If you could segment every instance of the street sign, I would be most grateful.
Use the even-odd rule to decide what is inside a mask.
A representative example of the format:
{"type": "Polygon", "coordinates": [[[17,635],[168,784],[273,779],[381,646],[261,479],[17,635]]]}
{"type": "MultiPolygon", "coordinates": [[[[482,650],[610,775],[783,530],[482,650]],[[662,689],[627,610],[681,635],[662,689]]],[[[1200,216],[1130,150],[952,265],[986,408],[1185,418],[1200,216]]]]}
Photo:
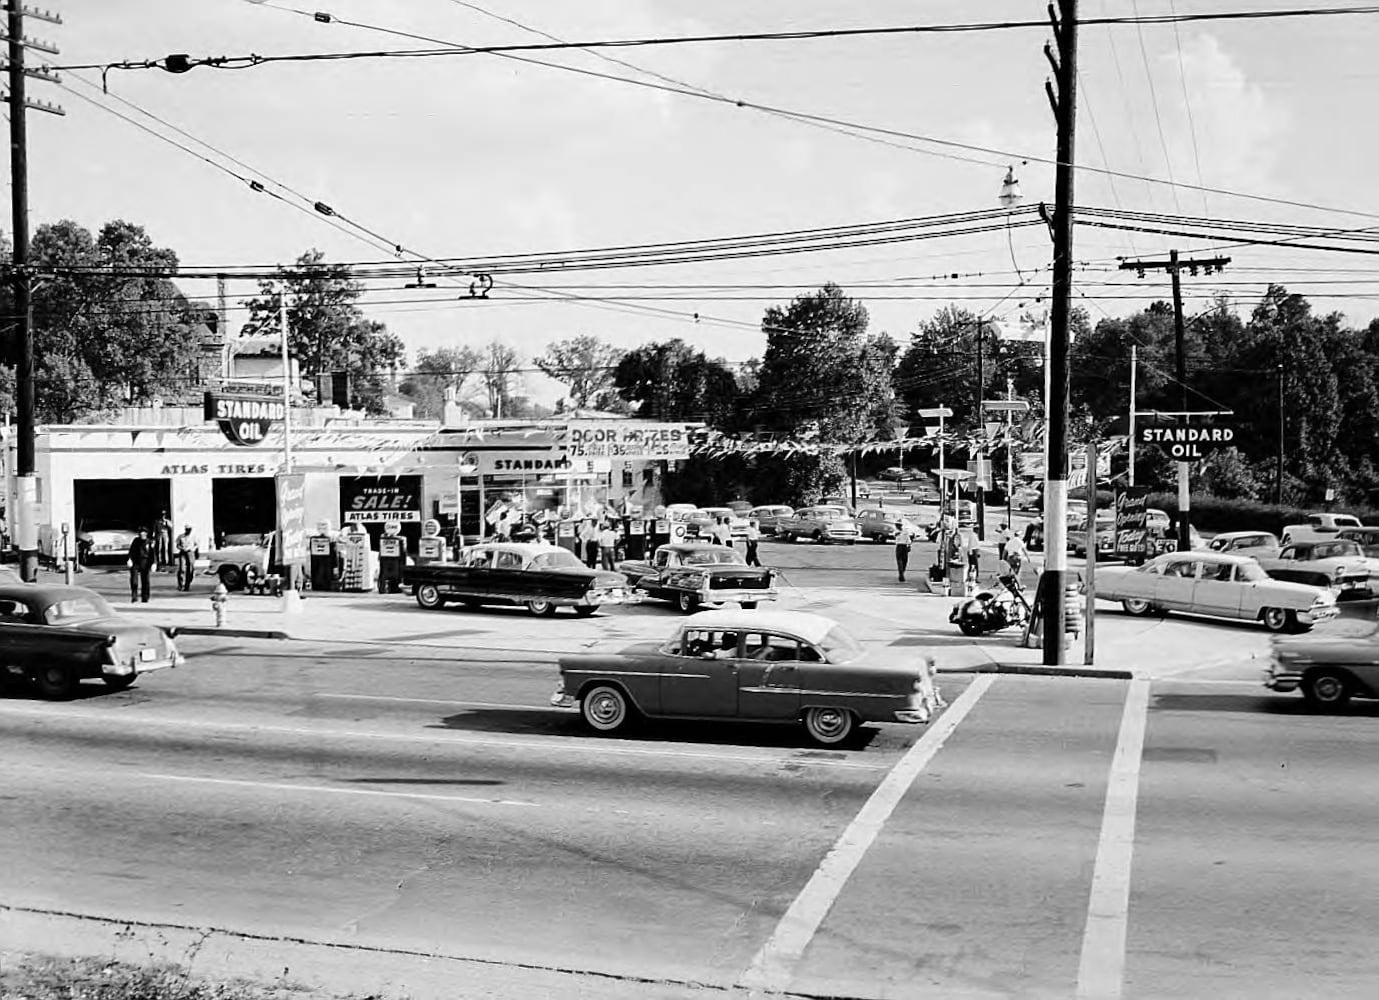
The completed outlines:
{"type": "Polygon", "coordinates": [[[920,416],[928,419],[945,418],[953,417],[953,411],[949,408],[945,406],[931,408],[923,408],[916,411],[920,416]]]}
{"type": "Polygon", "coordinates": [[[1159,447],[1173,460],[1185,462],[1199,460],[1216,450],[1232,446],[1234,442],[1234,428],[1218,426],[1159,426],[1152,425],[1137,428],[1138,444],[1159,447]]]}
{"type": "Polygon", "coordinates": [[[991,469],[991,463],[987,458],[967,461],[969,477],[976,480],[983,490],[992,490],[991,469]]]}
{"type": "Polygon", "coordinates": [[[973,477],[973,473],[967,469],[942,468],[940,469],[931,470],[931,474],[941,479],[953,481],[964,481],[973,477]]]}
{"type": "Polygon", "coordinates": [[[1019,412],[1026,412],[1030,409],[1028,401],[1022,400],[999,400],[984,400],[982,404],[984,409],[992,411],[1019,412]]]}

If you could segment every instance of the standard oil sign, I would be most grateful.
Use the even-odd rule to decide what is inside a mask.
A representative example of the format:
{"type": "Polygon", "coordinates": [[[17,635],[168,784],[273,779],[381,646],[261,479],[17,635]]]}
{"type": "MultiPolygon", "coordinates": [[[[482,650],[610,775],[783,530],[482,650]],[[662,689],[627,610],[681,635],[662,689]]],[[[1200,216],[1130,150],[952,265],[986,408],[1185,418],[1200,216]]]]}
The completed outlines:
{"type": "Polygon", "coordinates": [[[1234,429],[1227,426],[1152,426],[1140,427],[1138,436],[1141,444],[1158,446],[1172,459],[1178,461],[1192,461],[1204,458],[1210,452],[1233,445],[1234,429]]]}
{"type": "Polygon", "coordinates": [[[251,446],[261,443],[274,423],[285,418],[285,406],[281,396],[275,397],[237,393],[206,392],[204,416],[216,422],[223,434],[231,443],[241,446],[251,446]]]}

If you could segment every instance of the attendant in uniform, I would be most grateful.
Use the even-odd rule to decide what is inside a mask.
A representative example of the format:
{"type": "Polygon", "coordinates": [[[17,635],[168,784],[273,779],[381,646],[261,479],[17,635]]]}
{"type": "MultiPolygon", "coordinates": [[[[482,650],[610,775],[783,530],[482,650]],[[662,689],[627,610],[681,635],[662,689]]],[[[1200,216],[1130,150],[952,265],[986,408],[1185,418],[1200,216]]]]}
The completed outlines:
{"type": "Polygon", "coordinates": [[[131,595],[131,603],[148,603],[150,588],[150,572],[155,559],[154,545],[148,537],[147,529],[140,527],[135,538],[131,543],[127,562],[131,595]]]}
{"type": "Polygon", "coordinates": [[[745,541],[746,549],[746,562],[748,566],[761,567],[758,555],[758,547],[761,536],[757,519],[752,517],[748,522],[747,532],[745,541]]]}
{"type": "Polygon", "coordinates": [[[593,568],[597,565],[599,550],[599,533],[595,521],[590,517],[582,522],[577,535],[582,557],[588,567],[593,568]]]}
{"type": "Polygon", "coordinates": [[[905,582],[908,562],[914,535],[913,529],[908,521],[901,519],[896,522],[895,549],[895,557],[899,582],[905,582]]]}
{"type": "Polygon", "coordinates": [[[605,522],[604,526],[598,535],[598,547],[600,555],[602,568],[610,571],[615,569],[617,544],[619,540],[617,531],[613,527],[611,522],[605,522]]]}
{"type": "Polygon", "coordinates": [[[192,525],[186,525],[183,533],[175,539],[174,546],[176,554],[177,587],[178,591],[190,591],[194,573],[194,562],[199,553],[199,541],[193,532],[192,525]]]}

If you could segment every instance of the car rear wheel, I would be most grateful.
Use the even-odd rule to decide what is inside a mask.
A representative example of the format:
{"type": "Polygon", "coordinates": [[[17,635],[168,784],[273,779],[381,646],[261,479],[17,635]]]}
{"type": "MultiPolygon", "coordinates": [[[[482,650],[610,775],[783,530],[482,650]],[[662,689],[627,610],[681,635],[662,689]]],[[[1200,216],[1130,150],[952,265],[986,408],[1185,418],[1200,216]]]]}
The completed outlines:
{"type": "Polygon", "coordinates": [[[581,713],[586,723],[593,729],[602,733],[614,733],[625,728],[632,719],[632,709],[627,697],[621,689],[611,685],[598,685],[587,691],[581,701],[581,713]]]}
{"type": "Polygon", "coordinates": [[[1152,609],[1152,605],[1149,601],[1142,599],[1126,599],[1122,601],[1122,606],[1127,613],[1136,616],[1143,616],[1149,614],[1152,609]]]}
{"type": "Polygon", "coordinates": [[[103,677],[103,681],[106,687],[113,691],[118,691],[126,689],[134,683],[137,675],[133,673],[125,675],[108,675],[103,677]]]}
{"type": "Polygon", "coordinates": [[[1261,619],[1267,629],[1273,632],[1282,632],[1295,630],[1297,626],[1296,613],[1280,608],[1264,608],[1261,613],[1261,619]]]}
{"type": "Polygon", "coordinates": [[[555,613],[556,607],[550,600],[542,599],[535,599],[527,602],[527,609],[532,615],[542,617],[550,616],[555,613]]]}
{"type": "Polygon", "coordinates": [[[588,617],[593,615],[598,609],[600,605],[581,605],[579,606],[574,606],[574,611],[577,616],[582,617],[588,617]]]}
{"type": "Polygon", "coordinates": [[[218,573],[220,581],[225,587],[227,591],[238,591],[244,586],[245,578],[243,571],[239,567],[226,565],[221,567],[218,573]]]}
{"type": "Polygon", "coordinates": [[[695,612],[699,609],[699,598],[695,595],[686,593],[682,593],[677,596],[677,605],[680,611],[687,614],[695,612]]]}
{"type": "Polygon", "coordinates": [[[420,607],[430,610],[441,609],[446,601],[435,584],[422,584],[416,588],[415,597],[420,607]]]}
{"type": "Polygon", "coordinates": [[[806,711],[804,717],[804,725],[811,739],[823,745],[837,745],[846,741],[853,733],[855,722],[854,716],[849,710],[833,707],[813,707],[806,711]]]}
{"type": "Polygon", "coordinates": [[[1318,707],[1339,707],[1345,705],[1350,699],[1352,693],[1349,678],[1338,671],[1320,670],[1307,674],[1303,679],[1302,692],[1308,704],[1318,707]]]}
{"type": "Polygon", "coordinates": [[[33,677],[41,695],[47,700],[68,700],[74,695],[79,680],[72,666],[65,664],[49,664],[38,671],[33,677]]]}

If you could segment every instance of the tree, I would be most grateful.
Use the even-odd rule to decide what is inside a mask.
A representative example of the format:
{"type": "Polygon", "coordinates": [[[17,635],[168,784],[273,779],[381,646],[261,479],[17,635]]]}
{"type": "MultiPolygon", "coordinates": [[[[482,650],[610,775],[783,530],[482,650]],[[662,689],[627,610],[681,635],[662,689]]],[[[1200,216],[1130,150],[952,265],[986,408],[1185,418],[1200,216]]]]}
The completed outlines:
{"type": "Polygon", "coordinates": [[[495,339],[488,344],[484,351],[481,374],[487,395],[489,412],[494,417],[514,416],[512,405],[520,383],[519,356],[515,349],[495,339]]]}
{"type": "Polygon", "coordinates": [[[405,349],[399,338],[389,333],[383,323],[366,319],[355,303],[364,290],[346,265],[324,263],[324,254],[314,249],[302,254],[291,268],[279,268],[273,278],[260,280],[260,296],[249,301],[249,328],[275,333],[279,327],[279,292],[285,292],[289,333],[289,350],[307,377],[342,371],[348,375],[350,406],[382,413],[386,375],[404,362],[405,349]]]}
{"type": "Polygon", "coordinates": [[[622,399],[635,406],[637,415],[644,418],[663,421],[701,421],[719,430],[732,430],[736,418],[740,393],[737,380],[723,359],[710,359],[678,338],[669,341],[644,345],[624,354],[613,371],[613,386],[622,399]]]}
{"type": "Polygon", "coordinates": [[[417,417],[425,419],[441,419],[447,390],[454,390],[457,400],[462,396],[467,381],[480,370],[483,364],[483,357],[478,350],[467,346],[459,348],[441,348],[431,352],[422,351],[415,364],[413,373],[399,386],[400,391],[415,402],[417,417]]]}
{"type": "Polygon", "coordinates": [[[619,399],[613,386],[612,374],[625,352],[588,335],[582,335],[548,344],[544,354],[533,359],[534,366],[549,377],[566,385],[569,390],[565,409],[607,409],[619,399]]]}

